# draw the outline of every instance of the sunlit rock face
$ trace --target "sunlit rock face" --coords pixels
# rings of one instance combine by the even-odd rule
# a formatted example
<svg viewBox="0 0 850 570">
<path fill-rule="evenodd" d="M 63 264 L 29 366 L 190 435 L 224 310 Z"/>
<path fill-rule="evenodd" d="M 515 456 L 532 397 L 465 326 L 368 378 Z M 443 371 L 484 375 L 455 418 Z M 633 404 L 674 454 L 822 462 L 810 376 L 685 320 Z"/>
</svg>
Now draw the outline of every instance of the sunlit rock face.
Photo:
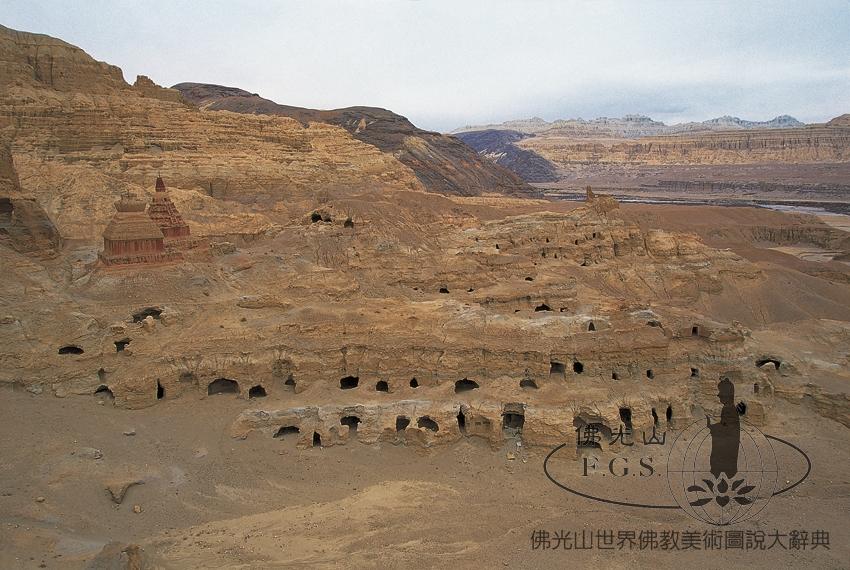
<svg viewBox="0 0 850 570">
<path fill-rule="evenodd" d="M 300 446 L 387 441 L 429 446 L 480 436 L 495 445 L 519 434 L 531 446 L 568 441 L 577 426 L 595 424 L 611 432 L 627 417 L 632 429 L 672 426 L 717 413 L 716 383 L 724 377 L 736 383 L 749 420 L 758 425 L 771 416 L 775 395 L 815 404 L 821 413 L 847 424 L 849 408 L 827 390 L 804 383 L 812 371 L 844 382 L 847 371 L 820 363 L 836 359 L 847 336 L 850 300 L 838 269 L 820 275 L 748 260 L 730 249 L 711 248 L 695 234 L 633 221 L 613 198 L 589 192 L 581 206 L 486 194 L 489 175 L 450 141 L 415 132 L 404 121 L 367 108 L 321 121 L 198 108 L 144 78 L 128 86 L 118 70 L 59 40 L 1 29 L 0 58 L 5 72 L 0 90 L 0 125 L 12 149 L 4 154 L 0 216 L 6 232 L 0 245 L 5 277 L 0 282 L 1 382 L 58 397 L 108 395 L 119 408 L 146 408 L 171 399 L 195 407 L 215 398 L 242 398 L 246 405 L 231 417 L 231 436 L 297 437 Z M 425 191 L 440 174 L 469 191 L 439 195 Z M 206 255 L 189 255 L 178 245 L 203 236 Z M 53 260 L 27 254 L 29 249 L 57 253 Z"/>
</svg>

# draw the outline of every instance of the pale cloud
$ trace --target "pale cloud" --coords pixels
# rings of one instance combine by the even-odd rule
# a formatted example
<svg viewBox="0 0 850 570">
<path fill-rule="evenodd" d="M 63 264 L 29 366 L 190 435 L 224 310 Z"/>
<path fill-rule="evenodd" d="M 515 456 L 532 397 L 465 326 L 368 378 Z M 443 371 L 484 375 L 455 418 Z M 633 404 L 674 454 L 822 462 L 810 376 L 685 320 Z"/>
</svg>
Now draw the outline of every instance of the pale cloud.
<svg viewBox="0 0 850 570">
<path fill-rule="evenodd" d="M 842 0 L 817 2 L 724 0 L 685 2 L 662 1 L 583 2 L 532 0 L 369 0 L 146 2 L 89 1 L 72 6 L 66 1 L 6 0 L 0 6 L 0 23 L 15 28 L 58 36 L 123 69 L 129 82 L 142 73 L 165 85 L 189 80 L 238 86 L 286 104 L 323 108 L 365 104 L 390 108 L 426 128 L 447 130 L 456 126 L 538 115 L 548 119 L 641 113 L 668 121 L 700 120 L 728 113 L 759 120 L 787 112 L 805 121 L 822 121 L 850 110 L 850 4 Z"/>
</svg>

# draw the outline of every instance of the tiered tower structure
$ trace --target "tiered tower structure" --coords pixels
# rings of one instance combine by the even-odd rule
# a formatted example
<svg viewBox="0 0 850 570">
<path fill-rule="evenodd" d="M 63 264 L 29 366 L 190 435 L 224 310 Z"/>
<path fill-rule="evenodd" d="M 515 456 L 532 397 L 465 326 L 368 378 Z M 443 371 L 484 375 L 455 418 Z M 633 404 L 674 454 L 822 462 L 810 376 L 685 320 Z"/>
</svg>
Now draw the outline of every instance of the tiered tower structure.
<svg viewBox="0 0 850 570">
<path fill-rule="evenodd" d="M 103 233 L 104 248 L 98 257 L 105 266 L 141 264 L 157 264 L 170 262 L 181 258 L 179 254 L 166 251 L 163 233 L 146 211 L 146 202 L 126 193 L 115 206 L 117 211 Z"/>
<path fill-rule="evenodd" d="M 155 193 L 153 201 L 148 210 L 149 216 L 158 226 L 162 232 L 166 245 L 169 246 L 173 243 L 190 237 L 190 228 L 168 195 L 165 185 L 161 177 L 157 177 L 156 182 Z"/>
</svg>

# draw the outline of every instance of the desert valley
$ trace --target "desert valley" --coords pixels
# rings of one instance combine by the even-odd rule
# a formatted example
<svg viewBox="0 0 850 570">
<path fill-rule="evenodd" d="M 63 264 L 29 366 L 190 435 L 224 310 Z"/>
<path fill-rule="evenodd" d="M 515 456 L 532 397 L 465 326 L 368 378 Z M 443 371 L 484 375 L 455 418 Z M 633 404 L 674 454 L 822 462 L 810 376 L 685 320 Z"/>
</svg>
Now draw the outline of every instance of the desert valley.
<svg viewBox="0 0 850 570">
<path fill-rule="evenodd" d="M 128 84 L 121 70 L 58 38 L 0 26 L 0 412 L 0 568 L 557 567 L 581 566 L 725 567 L 739 562 L 776 567 L 846 568 L 848 558 L 850 395 L 850 114 L 812 125 L 784 116 L 762 124 L 729 118 L 671 126 L 640 116 L 592 120 L 528 120 L 462 128 L 450 135 L 421 129 L 396 112 L 370 107 L 318 110 L 281 104 L 239 88 L 187 81 L 163 87 L 144 75 Z M 830 548 L 680 553 L 588 550 L 574 553 L 533 550 L 529 539 L 537 529 L 708 529 L 680 510 L 650 512 L 591 501 L 553 485 L 548 474 L 571 488 L 588 453 L 637 453 L 625 437 L 664 431 L 674 434 L 727 413 L 731 402 L 718 401 L 718 382 L 735 383 L 734 407 L 743 422 L 803 449 L 812 471 L 794 459 L 781 483 L 801 482 L 772 500 L 749 529 L 825 529 L 831 532 Z M 634 493 L 645 502 L 657 489 L 639 480 Z M 598 438 L 584 442 L 575 435 L 590 427 Z"/>
</svg>

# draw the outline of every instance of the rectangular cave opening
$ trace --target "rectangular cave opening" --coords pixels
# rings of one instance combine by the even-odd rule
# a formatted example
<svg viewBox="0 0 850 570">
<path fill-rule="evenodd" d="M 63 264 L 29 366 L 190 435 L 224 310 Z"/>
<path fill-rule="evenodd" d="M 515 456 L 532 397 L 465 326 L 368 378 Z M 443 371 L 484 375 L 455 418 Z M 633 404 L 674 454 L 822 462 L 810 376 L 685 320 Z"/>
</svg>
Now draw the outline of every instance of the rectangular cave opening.
<svg viewBox="0 0 850 570">
<path fill-rule="evenodd" d="M 208 384 L 208 388 L 207 391 L 208 395 L 227 394 L 239 394 L 239 387 L 237 382 L 226 378 L 218 378 Z"/>
<path fill-rule="evenodd" d="M 459 430 L 462 434 L 466 434 L 466 417 L 464 413 L 462 408 L 460 408 L 456 417 L 458 425 Z"/>
<path fill-rule="evenodd" d="M 407 429 L 410 424 L 410 419 L 405 416 L 397 416 L 396 420 L 396 424 L 395 424 L 397 432 L 402 432 Z"/>
<path fill-rule="evenodd" d="M 149 316 L 155 319 L 159 319 L 163 311 L 163 310 L 157 307 L 146 307 L 132 314 L 132 319 L 134 323 L 140 323 Z"/>
<path fill-rule="evenodd" d="M 524 425 L 524 421 L 525 419 L 524 414 L 515 412 L 504 412 L 502 416 L 502 426 L 505 431 L 513 432 L 517 433 L 521 431 Z"/>
<path fill-rule="evenodd" d="M 296 426 L 292 425 L 287 425 L 279 428 L 276 432 L 273 437 L 275 438 L 282 439 L 286 438 L 287 436 L 296 435 L 300 433 L 300 428 Z"/>
<path fill-rule="evenodd" d="M 359 377 L 351 376 L 346 376 L 339 381 L 340 389 L 352 389 L 356 388 L 359 384 Z"/>
<path fill-rule="evenodd" d="M 417 426 L 430 431 L 437 432 L 439 429 L 437 422 L 432 419 L 428 416 L 421 416 L 417 421 Z"/>
<path fill-rule="evenodd" d="M 358 429 L 358 425 L 361 423 L 361 419 L 355 415 L 349 415 L 341 418 L 340 424 L 349 427 L 349 433 L 353 435 L 357 433 Z"/>
<path fill-rule="evenodd" d="M 632 413 L 630 407 L 620 407 L 619 410 L 619 415 L 620 419 L 624 426 L 625 433 L 631 433 L 633 428 L 632 419 Z"/>
</svg>

